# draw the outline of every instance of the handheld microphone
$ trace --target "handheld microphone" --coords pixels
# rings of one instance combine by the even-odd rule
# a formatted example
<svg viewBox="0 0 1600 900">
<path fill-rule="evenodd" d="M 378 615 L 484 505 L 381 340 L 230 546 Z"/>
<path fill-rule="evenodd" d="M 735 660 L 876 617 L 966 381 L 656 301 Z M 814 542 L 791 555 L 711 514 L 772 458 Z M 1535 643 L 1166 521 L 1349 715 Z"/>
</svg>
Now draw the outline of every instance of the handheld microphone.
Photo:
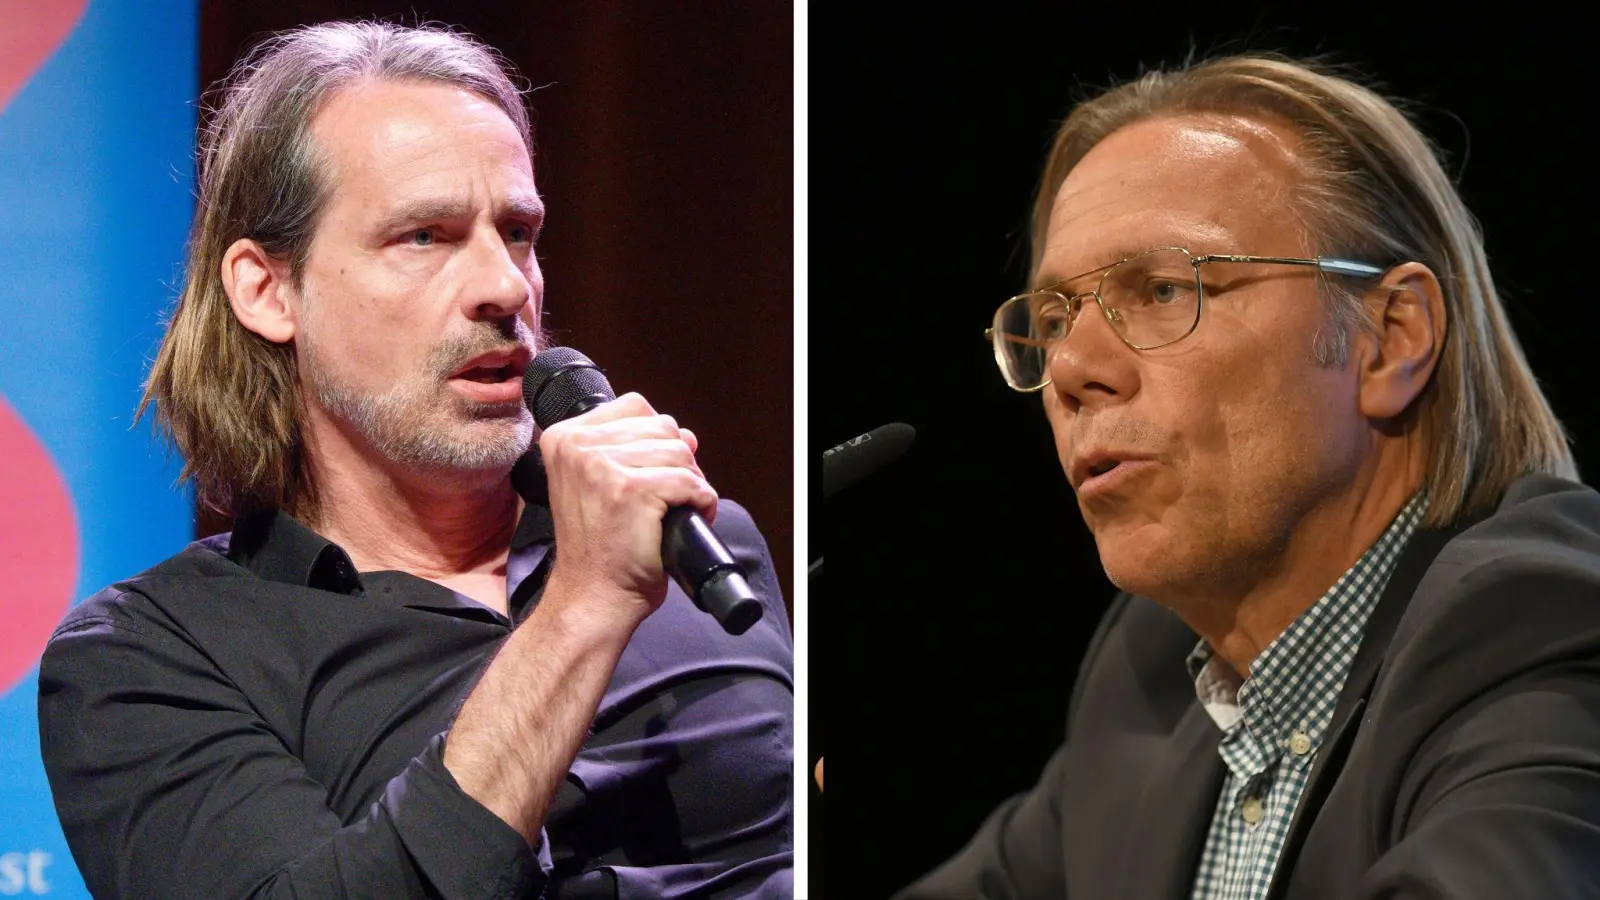
<svg viewBox="0 0 1600 900">
<path fill-rule="evenodd" d="M 740 635 L 762 617 L 763 607 L 747 583 L 742 569 L 698 512 L 688 507 L 670 508 L 663 519 L 662 559 L 665 570 L 701 609 L 713 615 L 729 634 Z M 523 379 L 523 397 L 541 430 L 616 398 L 605 376 L 586 356 L 571 348 L 555 347 L 542 352 L 529 363 Z"/>
<path fill-rule="evenodd" d="M 915 437 L 915 430 L 905 423 L 890 423 L 827 450 L 823 455 L 823 490 L 825 500 L 851 486 L 876 470 L 897 459 L 907 451 Z"/>
</svg>

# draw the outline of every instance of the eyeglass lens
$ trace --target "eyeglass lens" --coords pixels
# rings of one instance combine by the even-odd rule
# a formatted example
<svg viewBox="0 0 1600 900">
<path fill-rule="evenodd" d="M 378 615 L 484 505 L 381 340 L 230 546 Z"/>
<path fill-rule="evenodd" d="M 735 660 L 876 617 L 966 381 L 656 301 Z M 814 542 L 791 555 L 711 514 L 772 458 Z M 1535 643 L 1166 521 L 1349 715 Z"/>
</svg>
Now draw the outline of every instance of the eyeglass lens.
<svg viewBox="0 0 1600 900">
<path fill-rule="evenodd" d="M 1128 258 L 1103 273 L 1098 289 L 1107 321 L 1124 342 L 1137 349 L 1150 349 L 1177 341 L 1195 329 L 1201 302 L 1197 269 L 1191 257 L 1180 250 L 1157 250 Z M 1048 381 L 1047 367 L 1052 352 L 1066 336 L 1092 298 L 1084 293 L 1069 302 L 1063 292 L 1045 291 L 1020 295 L 1007 301 L 996 313 L 994 324 L 996 356 L 1005 377 L 1016 389 L 1034 389 Z"/>
</svg>

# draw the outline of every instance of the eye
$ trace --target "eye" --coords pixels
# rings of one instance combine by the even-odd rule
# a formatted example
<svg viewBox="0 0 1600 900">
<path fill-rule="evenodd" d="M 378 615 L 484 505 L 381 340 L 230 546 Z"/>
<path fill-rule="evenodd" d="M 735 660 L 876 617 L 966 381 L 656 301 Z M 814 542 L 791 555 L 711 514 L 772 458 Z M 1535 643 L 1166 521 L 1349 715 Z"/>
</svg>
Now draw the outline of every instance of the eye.
<svg viewBox="0 0 1600 900">
<path fill-rule="evenodd" d="M 407 243 L 416 246 L 432 246 L 435 242 L 436 236 L 434 230 L 430 228 L 424 228 L 411 232 L 408 236 Z"/>
<path fill-rule="evenodd" d="M 1149 305 L 1167 306 L 1176 304 L 1184 301 L 1193 293 L 1192 283 L 1151 279 L 1145 286 L 1142 299 Z"/>
<path fill-rule="evenodd" d="M 1054 294 L 1042 294 L 1036 296 L 1031 309 L 1031 324 L 1032 336 L 1045 340 L 1053 340 L 1064 336 L 1071 324 L 1072 315 L 1065 304 Z"/>
<path fill-rule="evenodd" d="M 518 243 L 532 243 L 535 237 L 535 230 L 526 223 L 515 222 L 508 225 L 506 229 L 506 235 L 509 240 Z"/>
<path fill-rule="evenodd" d="M 1042 311 L 1038 318 L 1037 330 L 1040 337 L 1049 340 L 1058 339 L 1065 336 L 1071 325 L 1071 317 L 1065 307 L 1058 305 L 1053 308 Z"/>
</svg>

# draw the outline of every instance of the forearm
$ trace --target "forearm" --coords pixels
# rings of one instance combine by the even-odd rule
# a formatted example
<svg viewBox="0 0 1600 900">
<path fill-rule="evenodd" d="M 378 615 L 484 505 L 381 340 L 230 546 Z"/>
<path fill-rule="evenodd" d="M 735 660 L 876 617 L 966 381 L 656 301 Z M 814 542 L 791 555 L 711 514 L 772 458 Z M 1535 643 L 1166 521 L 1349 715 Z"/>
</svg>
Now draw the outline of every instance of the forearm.
<svg viewBox="0 0 1600 900">
<path fill-rule="evenodd" d="M 465 702 L 447 738 L 443 763 L 464 791 L 525 837 L 530 844 L 536 843 L 548 806 L 585 739 L 617 662 L 642 616 L 618 618 L 611 610 L 616 605 L 594 603 L 590 594 L 604 587 L 565 581 L 558 565 L 537 607 L 509 638 Z"/>
<path fill-rule="evenodd" d="M 66 837 L 89 889 L 96 897 L 144 896 L 190 900 L 226 898 L 467 898 L 537 895 L 545 880 L 525 839 L 463 792 L 443 766 L 441 740 L 434 740 L 391 778 L 364 815 L 345 821 L 329 807 L 329 789 L 313 777 L 233 681 L 221 676 L 190 643 L 162 635 L 162 622 L 107 614 L 105 597 L 87 604 L 99 614 L 80 617 L 60 630 L 41 660 L 39 713 L 41 752 Z"/>
</svg>

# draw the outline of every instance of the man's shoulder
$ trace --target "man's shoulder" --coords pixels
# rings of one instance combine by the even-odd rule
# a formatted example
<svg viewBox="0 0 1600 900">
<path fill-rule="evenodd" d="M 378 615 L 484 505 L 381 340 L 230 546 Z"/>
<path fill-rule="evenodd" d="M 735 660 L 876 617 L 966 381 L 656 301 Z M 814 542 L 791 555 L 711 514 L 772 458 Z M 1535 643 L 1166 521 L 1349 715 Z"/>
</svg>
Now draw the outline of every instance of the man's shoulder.
<svg viewBox="0 0 1600 900">
<path fill-rule="evenodd" d="M 1473 691 L 1473 685 L 1504 682 L 1548 668 L 1600 660 L 1600 495 L 1587 486 L 1547 476 L 1528 476 L 1515 483 L 1492 514 L 1455 535 L 1441 550 L 1413 591 L 1386 654 L 1390 688 L 1402 682 L 1420 691 Z"/>
<path fill-rule="evenodd" d="M 1492 513 L 1455 536 L 1442 550 L 1433 567 L 1464 572 L 1488 573 L 1494 569 L 1567 571 L 1577 576 L 1600 578 L 1600 493 L 1585 485 L 1549 476 L 1527 476 L 1515 482 Z"/>
<path fill-rule="evenodd" d="M 1534 615 L 1551 607 L 1546 601 L 1575 592 L 1582 602 L 1565 611 L 1600 617 L 1600 495 L 1585 485 L 1548 476 L 1528 476 L 1517 481 L 1491 514 L 1462 531 L 1445 544 L 1418 585 L 1406 615 L 1413 621 L 1460 614 L 1457 608 L 1477 598 L 1498 599 L 1517 604 L 1522 615 Z"/>
<path fill-rule="evenodd" d="M 761 539 L 760 531 L 750 512 L 744 506 L 730 499 L 722 498 L 718 502 L 713 530 L 726 539 L 730 537 L 747 539 L 752 538 Z"/>
<path fill-rule="evenodd" d="M 192 542 L 176 554 L 128 578 L 120 580 L 104 588 L 69 610 L 52 637 L 52 642 L 66 634 L 82 631 L 95 625 L 136 630 L 153 619 L 167 617 L 164 608 L 169 597 L 211 580 L 248 577 L 250 573 L 226 557 L 228 535 L 224 534 Z"/>
</svg>

